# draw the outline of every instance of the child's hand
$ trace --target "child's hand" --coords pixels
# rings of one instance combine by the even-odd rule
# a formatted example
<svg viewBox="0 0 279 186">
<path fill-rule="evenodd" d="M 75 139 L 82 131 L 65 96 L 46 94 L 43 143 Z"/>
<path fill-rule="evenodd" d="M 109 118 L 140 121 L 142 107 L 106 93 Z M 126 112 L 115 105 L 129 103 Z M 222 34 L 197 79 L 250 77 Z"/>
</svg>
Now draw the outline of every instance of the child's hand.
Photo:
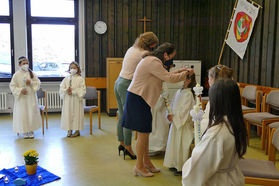
<svg viewBox="0 0 279 186">
<path fill-rule="evenodd" d="M 170 113 L 167 117 L 167 118 L 171 123 L 173 120 L 173 115 L 171 114 Z"/>
<path fill-rule="evenodd" d="M 67 90 L 68 95 L 72 95 L 72 90 L 70 86 Z"/>
<path fill-rule="evenodd" d="M 23 95 L 27 95 L 27 90 L 26 89 L 22 89 L 21 92 Z"/>
<path fill-rule="evenodd" d="M 26 80 L 26 85 L 30 85 L 31 83 L 31 81 L 30 80 Z"/>
</svg>

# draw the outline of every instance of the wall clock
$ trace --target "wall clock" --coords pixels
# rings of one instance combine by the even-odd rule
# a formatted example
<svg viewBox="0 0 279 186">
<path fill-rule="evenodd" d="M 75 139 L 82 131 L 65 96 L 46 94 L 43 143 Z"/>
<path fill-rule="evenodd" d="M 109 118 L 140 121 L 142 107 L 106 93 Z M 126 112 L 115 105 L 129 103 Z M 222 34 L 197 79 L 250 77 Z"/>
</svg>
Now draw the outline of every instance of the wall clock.
<svg viewBox="0 0 279 186">
<path fill-rule="evenodd" d="M 105 22 L 101 21 L 97 21 L 94 26 L 94 29 L 97 34 L 104 34 L 107 30 L 107 26 Z"/>
</svg>

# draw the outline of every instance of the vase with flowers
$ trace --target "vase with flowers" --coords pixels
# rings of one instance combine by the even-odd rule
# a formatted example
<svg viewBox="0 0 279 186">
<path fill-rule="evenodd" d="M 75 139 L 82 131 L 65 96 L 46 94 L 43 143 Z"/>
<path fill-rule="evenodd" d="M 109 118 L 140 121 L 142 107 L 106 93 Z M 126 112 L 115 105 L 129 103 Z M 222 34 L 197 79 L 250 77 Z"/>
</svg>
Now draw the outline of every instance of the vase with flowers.
<svg viewBox="0 0 279 186">
<path fill-rule="evenodd" d="M 23 154 L 25 163 L 26 169 L 28 175 L 32 175 L 36 174 L 37 169 L 38 159 L 39 153 L 34 150 L 29 150 L 27 151 Z"/>
</svg>

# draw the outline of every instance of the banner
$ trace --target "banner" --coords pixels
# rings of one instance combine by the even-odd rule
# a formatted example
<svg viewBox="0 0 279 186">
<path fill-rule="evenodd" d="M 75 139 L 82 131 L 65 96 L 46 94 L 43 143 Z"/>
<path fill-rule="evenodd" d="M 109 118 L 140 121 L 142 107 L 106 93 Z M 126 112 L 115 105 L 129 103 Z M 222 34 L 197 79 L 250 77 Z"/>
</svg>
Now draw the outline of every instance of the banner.
<svg viewBox="0 0 279 186">
<path fill-rule="evenodd" d="M 254 26 L 255 21 L 258 15 L 259 7 L 257 7 L 250 3 L 245 0 L 239 0 L 235 11 L 234 15 L 226 42 L 237 54 L 242 60 L 243 58 Z"/>
</svg>

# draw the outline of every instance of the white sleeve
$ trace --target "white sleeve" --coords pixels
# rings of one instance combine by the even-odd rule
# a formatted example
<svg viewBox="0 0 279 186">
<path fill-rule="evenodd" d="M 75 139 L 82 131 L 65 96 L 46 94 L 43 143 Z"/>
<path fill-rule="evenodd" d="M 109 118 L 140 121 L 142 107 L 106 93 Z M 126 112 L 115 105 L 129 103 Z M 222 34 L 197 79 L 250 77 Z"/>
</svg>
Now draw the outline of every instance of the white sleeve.
<svg viewBox="0 0 279 186">
<path fill-rule="evenodd" d="M 81 99 L 83 99 L 84 96 L 86 92 L 85 80 L 83 78 L 79 78 L 79 84 L 78 88 L 73 89 L 72 91 L 73 95 L 75 95 Z"/>
<path fill-rule="evenodd" d="M 68 88 L 66 84 L 66 76 L 62 81 L 60 85 L 59 94 L 60 94 L 60 98 L 63 99 L 64 99 L 65 95 L 67 92 L 67 88 Z"/>
<path fill-rule="evenodd" d="M 222 142 L 218 142 L 218 140 L 214 137 L 209 137 L 211 136 L 205 137 L 204 135 L 205 138 L 201 140 L 195 148 L 194 148 L 190 159 L 187 160 L 183 167 L 182 174 L 182 184 L 185 186 L 193 185 L 196 186 L 204 186 L 211 177 L 216 173 L 223 158 L 223 147 Z"/>
<path fill-rule="evenodd" d="M 17 77 L 16 79 L 16 75 L 15 74 L 12 78 L 12 79 L 9 86 L 12 93 L 16 99 L 18 99 L 20 95 L 23 88 L 24 87 L 19 87 L 17 82 L 16 81 Z"/>
<path fill-rule="evenodd" d="M 179 102 L 178 103 L 177 101 L 178 105 L 175 105 L 173 111 L 174 112 L 173 121 L 174 126 L 178 129 L 184 125 L 189 117 L 190 117 L 190 110 L 192 109 L 193 103 L 193 97 L 191 92 L 186 93 L 188 94 L 181 94 L 182 96 Z"/>
</svg>

